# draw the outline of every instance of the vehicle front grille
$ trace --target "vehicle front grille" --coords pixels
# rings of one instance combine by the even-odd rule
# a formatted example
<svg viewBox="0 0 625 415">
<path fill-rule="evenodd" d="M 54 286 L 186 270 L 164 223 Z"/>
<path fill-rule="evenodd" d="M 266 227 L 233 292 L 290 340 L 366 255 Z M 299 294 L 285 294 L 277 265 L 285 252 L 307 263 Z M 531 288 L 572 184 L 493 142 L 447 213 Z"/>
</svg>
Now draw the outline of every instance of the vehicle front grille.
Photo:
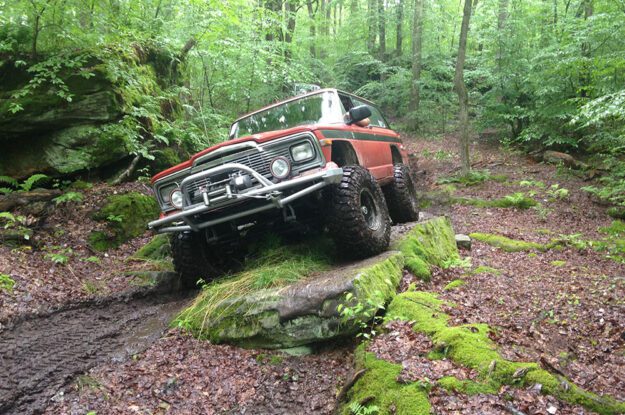
<svg viewBox="0 0 625 415">
<path fill-rule="evenodd" d="M 269 165 L 273 159 L 280 156 L 286 158 L 292 163 L 290 151 L 288 146 L 282 146 L 278 148 L 270 148 L 263 151 L 253 150 L 247 150 L 238 155 L 230 155 L 207 162 L 198 172 L 229 163 L 235 163 L 242 164 L 253 169 L 260 174 L 269 179 L 273 178 L 270 171 Z M 185 192 L 187 193 L 192 204 L 201 203 L 202 199 L 200 188 L 206 187 L 209 193 L 215 192 L 215 197 L 225 193 L 225 185 L 228 181 L 231 174 L 236 174 L 237 170 L 227 173 L 219 173 L 215 175 L 198 179 L 185 186 Z M 258 184 L 256 179 L 252 179 L 253 186 Z"/>
</svg>

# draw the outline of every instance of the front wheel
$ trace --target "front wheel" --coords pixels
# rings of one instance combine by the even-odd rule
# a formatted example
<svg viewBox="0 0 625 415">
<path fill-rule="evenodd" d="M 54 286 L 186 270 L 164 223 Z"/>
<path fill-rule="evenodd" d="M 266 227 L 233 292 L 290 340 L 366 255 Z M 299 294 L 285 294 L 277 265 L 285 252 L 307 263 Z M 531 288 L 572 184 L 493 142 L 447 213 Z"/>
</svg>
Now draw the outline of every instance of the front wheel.
<svg viewBox="0 0 625 415">
<path fill-rule="evenodd" d="M 394 167 L 394 179 L 392 183 L 385 187 L 384 191 L 391 219 L 396 223 L 401 223 L 417 221 L 419 217 L 419 209 L 415 186 L 413 181 L 410 167 L 403 164 L 396 164 Z"/>
<path fill-rule="evenodd" d="M 198 284 L 201 280 L 207 282 L 216 277 L 220 273 L 210 262 L 208 252 L 209 248 L 203 233 L 185 232 L 172 234 L 171 239 L 171 248 L 174 267 L 175 271 L 179 274 L 182 287 L 186 289 L 197 288 Z"/>
<path fill-rule="evenodd" d="M 340 183 L 330 188 L 331 195 L 329 205 L 328 228 L 338 247 L 351 257 L 362 258 L 378 254 L 387 249 L 390 241 L 390 220 L 387 208 L 381 188 L 369 171 L 360 166 L 345 166 L 343 170 L 343 176 Z"/>
</svg>

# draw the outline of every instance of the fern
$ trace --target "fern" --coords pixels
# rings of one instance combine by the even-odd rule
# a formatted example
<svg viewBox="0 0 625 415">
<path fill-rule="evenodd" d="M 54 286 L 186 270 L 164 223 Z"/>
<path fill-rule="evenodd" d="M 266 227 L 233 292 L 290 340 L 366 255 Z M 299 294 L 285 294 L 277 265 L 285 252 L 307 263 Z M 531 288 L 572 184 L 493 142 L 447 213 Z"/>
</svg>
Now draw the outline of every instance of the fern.
<svg viewBox="0 0 625 415">
<path fill-rule="evenodd" d="M 18 187 L 18 181 L 15 179 L 11 177 L 7 176 L 1 176 L 0 174 L 0 183 L 5 183 L 14 188 Z M 5 189 L 7 188 L 2 188 Z"/>
<path fill-rule="evenodd" d="M 13 223 L 17 221 L 17 218 L 12 214 L 8 212 L 0 212 L 0 219 L 5 219 L 9 222 L 11 222 Z"/>
<path fill-rule="evenodd" d="M 21 184 L 19 185 L 20 189 L 27 192 L 30 191 L 36 182 L 49 178 L 47 175 L 43 174 L 34 174 L 27 179 Z"/>
</svg>

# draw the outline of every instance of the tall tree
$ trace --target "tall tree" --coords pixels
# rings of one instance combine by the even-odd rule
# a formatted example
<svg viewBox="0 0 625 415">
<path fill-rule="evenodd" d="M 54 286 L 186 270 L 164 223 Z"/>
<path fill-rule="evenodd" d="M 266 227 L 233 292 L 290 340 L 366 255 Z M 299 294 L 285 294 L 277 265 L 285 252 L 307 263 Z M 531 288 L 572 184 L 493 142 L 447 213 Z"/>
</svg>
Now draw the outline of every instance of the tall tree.
<svg viewBox="0 0 625 415">
<path fill-rule="evenodd" d="M 396 11 L 396 40 L 395 53 L 396 57 L 400 58 L 402 53 L 403 33 L 403 9 L 404 7 L 403 0 L 398 0 Z"/>
<path fill-rule="evenodd" d="M 307 7 L 309 19 L 310 46 L 310 53 L 313 58 L 317 57 L 316 56 L 315 42 L 316 38 L 316 25 L 315 21 L 316 9 L 313 8 L 313 0 L 307 0 Z M 316 0 L 315 2 L 318 8 L 318 3 Z"/>
<path fill-rule="evenodd" d="M 384 61 L 386 53 L 386 24 L 385 11 L 384 0 L 378 0 L 378 15 L 379 41 L 379 56 L 380 60 Z"/>
<path fill-rule="evenodd" d="M 377 4 L 376 0 L 368 0 L 367 6 L 367 24 L 368 28 L 367 39 L 367 50 L 370 55 L 374 55 L 375 51 L 375 43 L 377 30 L 376 29 L 376 24 Z"/>
<path fill-rule="evenodd" d="M 464 0 L 464 8 L 459 41 L 458 54 L 455 70 L 454 83 L 454 89 L 457 93 L 459 104 L 460 148 L 462 174 L 467 174 L 470 170 L 469 139 L 468 98 L 468 92 L 464 80 L 464 68 L 466 57 L 466 52 L 467 40 L 473 4 L 473 0 Z M 476 5 L 478 0 L 475 0 Z"/>
<path fill-rule="evenodd" d="M 415 0 L 414 7 L 412 37 L 412 75 L 411 90 L 410 111 L 414 114 L 412 118 L 414 121 L 413 128 L 418 130 L 419 126 L 418 112 L 420 105 L 420 84 L 422 65 L 422 46 L 423 24 L 423 4 L 424 0 Z"/>
</svg>

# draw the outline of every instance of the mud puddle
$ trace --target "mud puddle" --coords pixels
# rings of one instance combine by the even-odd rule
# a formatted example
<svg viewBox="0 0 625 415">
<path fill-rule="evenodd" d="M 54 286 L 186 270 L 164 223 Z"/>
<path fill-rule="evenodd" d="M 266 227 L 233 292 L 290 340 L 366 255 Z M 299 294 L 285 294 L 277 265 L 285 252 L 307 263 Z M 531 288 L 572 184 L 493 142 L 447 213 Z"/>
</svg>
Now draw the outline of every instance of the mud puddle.
<svg viewBox="0 0 625 415">
<path fill-rule="evenodd" d="M 154 341 L 160 337 L 173 317 L 191 298 L 193 293 L 180 293 L 114 301 L 103 304 L 92 304 L 22 320 L 9 329 L 0 332 L 0 414 L 31 414 L 43 411 L 55 393 L 77 375 L 86 371 L 97 364 L 109 361 L 121 361 L 144 350 Z"/>
</svg>

